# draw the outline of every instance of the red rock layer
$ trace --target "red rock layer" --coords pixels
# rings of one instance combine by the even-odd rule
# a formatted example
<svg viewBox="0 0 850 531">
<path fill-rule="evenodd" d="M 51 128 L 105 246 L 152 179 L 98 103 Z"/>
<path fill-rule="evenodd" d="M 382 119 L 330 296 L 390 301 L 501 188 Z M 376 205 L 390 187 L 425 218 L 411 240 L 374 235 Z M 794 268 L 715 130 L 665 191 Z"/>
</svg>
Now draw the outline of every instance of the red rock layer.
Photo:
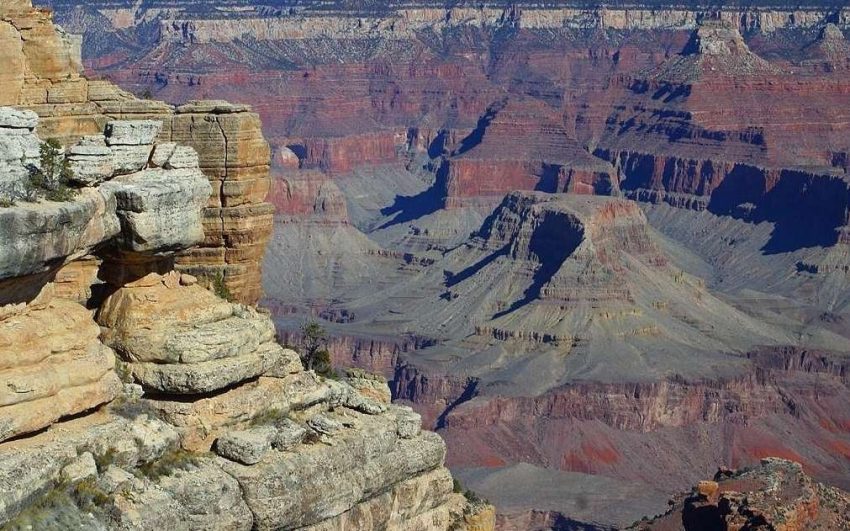
<svg viewBox="0 0 850 531">
<path fill-rule="evenodd" d="M 846 482 L 850 452 L 850 415 L 840 405 L 850 397 L 846 373 L 846 362 L 829 354 L 789 348 L 755 351 L 749 355 L 757 366 L 751 374 L 730 380 L 702 382 L 675 380 L 651 383 L 575 383 L 537 397 L 480 397 L 476 379 L 424 372 L 397 356 L 406 349 L 364 339 L 336 341 L 334 350 L 337 362 L 387 374 L 389 364 L 396 364 L 391 386 L 395 398 L 410 402 L 449 443 L 449 464 L 466 467 L 490 467 L 525 462 L 571 471 L 638 480 L 666 489 L 671 485 L 686 485 L 722 462 L 738 467 L 765 457 L 778 456 L 801 462 L 808 472 L 832 481 Z M 658 469 L 666 470 L 662 479 L 655 474 Z M 818 390 L 811 384 L 818 380 Z"/>
</svg>

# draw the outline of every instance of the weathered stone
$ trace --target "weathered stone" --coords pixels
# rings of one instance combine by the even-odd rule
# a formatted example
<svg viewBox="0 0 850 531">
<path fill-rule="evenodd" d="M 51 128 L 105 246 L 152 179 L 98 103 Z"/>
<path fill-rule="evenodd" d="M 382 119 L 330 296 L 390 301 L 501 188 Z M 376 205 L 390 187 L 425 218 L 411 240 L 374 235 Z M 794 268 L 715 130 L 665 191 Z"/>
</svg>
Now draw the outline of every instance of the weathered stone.
<svg viewBox="0 0 850 531">
<path fill-rule="evenodd" d="M 173 497 L 181 506 L 181 520 L 186 523 L 189 529 L 197 530 L 206 529 L 216 529 L 232 531 L 248 531 L 252 529 L 253 517 L 247 505 L 242 498 L 239 483 L 208 460 L 204 460 L 187 470 L 180 470 L 159 480 L 158 486 Z"/>
<path fill-rule="evenodd" d="M 38 124 L 38 115 L 34 112 L 30 110 L 21 110 L 8 107 L 0 107 L 0 129 L 4 128 L 17 129 L 25 129 L 31 131 L 35 129 Z"/>
<path fill-rule="evenodd" d="M 147 145 L 117 145 L 110 147 L 114 172 L 119 175 L 131 174 L 143 170 L 148 164 L 151 152 L 151 146 Z"/>
<path fill-rule="evenodd" d="M 454 526 L 462 514 L 466 504 L 462 495 L 455 495 L 452 491 L 452 478 L 448 470 L 444 467 L 405 479 L 382 493 L 355 505 L 349 510 L 319 523 L 306 527 L 311 531 L 335 531 L 341 529 L 393 529 L 410 531 L 419 530 L 434 530 L 463 529 L 463 531 L 473 531 L 470 529 Z"/>
<path fill-rule="evenodd" d="M 117 235 L 121 230 L 115 211 L 114 196 L 93 190 L 83 190 L 72 202 L 60 203 L 49 202 L 36 204 L 22 203 L 10 208 L 0 208 L 0 278 L 17 277 L 47 271 L 52 265 L 73 257 L 89 254 L 95 246 Z"/>
<path fill-rule="evenodd" d="M 97 467 L 93 455 L 89 452 L 84 452 L 73 461 L 62 469 L 62 477 L 67 481 L 72 483 L 80 481 L 97 475 Z"/>
<path fill-rule="evenodd" d="M 298 353 L 290 349 L 282 349 L 280 353 L 280 361 L 273 367 L 268 370 L 265 374 L 266 376 L 284 378 L 290 375 L 299 373 L 304 370 L 304 368 Z"/>
<path fill-rule="evenodd" d="M 444 456 L 444 444 L 438 435 L 425 433 L 411 440 L 398 439 L 394 429 L 384 416 L 369 416 L 353 413 L 358 419 L 358 429 L 338 431 L 333 446 L 323 445 L 307 446 L 303 452 L 269 453 L 260 465 L 247 466 L 224 460 L 220 461 L 222 468 L 239 481 L 244 497 L 255 517 L 254 527 L 261 530 L 309 526 L 343 513 L 361 501 L 366 501 L 389 485 L 395 485 L 419 474 L 440 467 Z M 314 494 L 332 491 L 333 496 L 325 497 Z"/>
<path fill-rule="evenodd" d="M 108 465 L 105 471 L 101 473 L 98 479 L 98 485 L 106 491 L 111 493 L 119 490 L 121 486 L 133 482 L 136 477 L 125 470 L 115 465 Z"/>
<path fill-rule="evenodd" d="M 346 370 L 345 381 L 361 395 L 367 398 L 382 404 L 389 404 L 392 398 L 391 391 L 385 378 L 379 375 L 370 374 L 360 369 L 352 368 Z"/>
<path fill-rule="evenodd" d="M 176 143 L 167 142 L 169 143 L 161 143 L 156 145 L 150 159 L 151 165 L 155 167 L 164 167 L 171 157 L 177 147 Z"/>
<path fill-rule="evenodd" d="M 420 415 L 407 406 L 393 406 L 393 412 L 395 413 L 397 425 L 397 432 L 399 436 L 404 439 L 410 439 L 418 436 L 421 431 L 422 420 Z"/>
<path fill-rule="evenodd" d="M 276 345 L 264 346 L 255 352 L 241 356 L 187 364 L 166 364 L 142 362 L 130 364 L 133 377 L 146 388 L 168 393 L 187 394 L 196 394 L 205 393 L 224 388 L 228 386 L 263 374 L 280 361 L 280 347 Z"/>
<path fill-rule="evenodd" d="M 305 428 L 299 424 L 289 419 L 284 419 L 279 422 L 275 423 L 274 427 L 276 431 L 272 441 L 273 447 L 278 450 L 284 450 L 288 449 L 302 441 L 307 432 Z"/>
<path fill-rule="evenodd" d="M 143 387 L 139 385 L 134 383 L 124 383 L 123 388 L 124 395 L 127 399 L 132 400 L 138 400 L 144 396 L 144 392 Z"/>
<path fill-rule="evenodd" d="M 120 392 L 121 384 L 114 372 L 114 353 L 98 341 L 99 331 L 86 309 L 77 303 L 55 299 L 41 308 L 32 308 L 21 314 L 8 317 L 0 322 L 0 381 L 5 382 L 0 391 L 0 441 L 49 426 L 62 417 L 82 412 L 113 399 Z"/>
<path fill-rule="evenodd" d="M 20 111 L 6 107 L 0 107 L 0 197 L 8 200 L 22 197 L 24 189 L 24 184 L 29 178 L 29 166 L 38 165 L 40 141 L 33 131 L 38 119 L 31 111 Z"/>
<path fill-rule="evenodd" d="M 339 421 L 322 414 L 319 414 L 308 420 L 308 425 L 317 432 L 324 435 L 332 435 L 343 428 L 343 424 Z"/>
<path fill-rule="evenodd" d="M 86 137 L 79 143 L 68 149 L 68 161 L 73 174 L 73 182 L 88 186 L 96 185 L 110 178 L 115 174 L 115 170 L 112 151 L 107 146 L 102 136 Z"/>
<path fill-rule="evenodd" d="M 332 394 L 331 403 L 336 406 L 344 406 L 366 414 L 378 414 L 386 411 L 386 405 L 376 401 L 362 394 L 349 385 L 345 383 L 330 381 L 327 383 L 331 387 L 333 395 Z"/>
<path fill-rule="evenodd" d="M 145 406 L 156 411 L 159 416 L 176 427 L 180 433 L 183 447 L 195 450 L 208 450 L 217 437 L 239 423 L 248 422 L 271 411 L 278 415 L 307 408 L 328 400 L 330 391 L 320 383 L 313 373 L 302 372 L 285 378 L 271 378 L 263 377 L 237 386 L 224 392 L 192 401 L 173 402 L 154 400 L 141 400 Z"/>
<path fill-rule="evenodd" d="M 119 239 L 123 248 L 135 252 L 152 252 L 175 251 L 187 248 L 203 240 L 203 231 L 200 221 L 201 210 L 210 194 L 209 184 L 199 170 L 168 171 L 153 169 L 114 179 L 103 185 L 104 189 L 114 194 L 116 198 L 118 216 L 121 222 L 122 230 Z"/>
<path fill-rule="evenodd" d="M 161 121 L 149 120 L 136 120 L 132 121 L 112 121 L 107 123 L 105 133 L 106 141 L 109 146 L 129 146 L 152 145 L 162 129 L 163 125 Z"/>
<path fill-rule="evenodd" d="M 173 169 L 194 168 L 200 165 L 198 153 L 193 148 L 186 146 L 177 146 L 164 165 L 168 169 Z"/>
<path fill-rule="evenodd" d="M 147 462 L 152 461 L 168 451 L 177 447 L 179 442 L 179 434 L 169 425 L 161 421 L 143 416 L 134 420 L 131 429 L 133 439 L 138 448 L 138 457 L 140 461 Z"/>
<path fill-rule="evenodd" d="M 241 431 L 230 432 L 218 438 L 215 445 L 215 450 L 218 455 L 237 462 L 248 465 L 256 464 L 267 454 L 276 435 L 275 427 L 268 426 L 260 426 Z"/>
</svg>

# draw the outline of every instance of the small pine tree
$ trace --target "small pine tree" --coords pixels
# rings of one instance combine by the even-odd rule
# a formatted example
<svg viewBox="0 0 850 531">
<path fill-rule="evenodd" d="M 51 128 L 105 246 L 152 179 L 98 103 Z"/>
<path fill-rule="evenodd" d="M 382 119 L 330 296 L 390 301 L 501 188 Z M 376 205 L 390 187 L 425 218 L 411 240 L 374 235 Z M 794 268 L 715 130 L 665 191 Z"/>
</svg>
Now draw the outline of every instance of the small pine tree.
<svg viewBox="0 0 850 531">
<path fill-rule="evenodd" d="M 25 187 L 23 199 L 30 202 L 36 201 L 42 197 L 50 201 L 63 202 L 73 200 L 77 191 L 69 186 L 73 176 L 73 172 L 70 167 L 69 161 L 65 158 L 60 142 L 52 137 L 40 145 L 40 168 L 32 166 L 29 169 L 29 179 Z"/>
<path fill-rule="evenodd" d="M 327 333 L 323 327 L 316 321 L 311 321 L 304 324 L 301 329 L 303 336 L 303 350 L 301 354 L 303 364 L 307 370 L 314 370 L 320 374 L 328 374 L 332 371 L 330 355 L 326 347 L 327 341 Z"/>
</svg>

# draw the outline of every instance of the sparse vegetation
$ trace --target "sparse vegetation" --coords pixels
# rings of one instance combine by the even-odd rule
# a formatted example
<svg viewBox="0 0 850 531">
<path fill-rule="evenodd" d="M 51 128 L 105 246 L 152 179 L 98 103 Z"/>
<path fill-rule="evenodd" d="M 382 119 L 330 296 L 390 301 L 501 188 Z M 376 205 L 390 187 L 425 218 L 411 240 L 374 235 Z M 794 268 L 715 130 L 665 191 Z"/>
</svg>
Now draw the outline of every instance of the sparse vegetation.
<svg viewBox="0 0 850 531">
<path fill-rule="evenodd" d="M 328 338 L 326 330 L 316 321 L 309 321 L 303 325 L 301 329 L 303 337 L 303 349 L 301 353 L 301 358 L 304 365 L 307 370 L 313 370 L 317 373 L 324 376 L 331 376 L 335 374 L 332 366 L 330 354 L 327 348 L 327 340 Z"/>
<path fill-rule="evenodd" d="M 164 454 L 157 460 L 139 466 L 136 470 L 137 474 L 152 480 L 158 479 L 161 477 L 170 475 L 178 470 L 188 470 L 199 465 L 201 461 L 202 455 L 181 449 L 175 449 Z"/>
<path fill-rule="evenodd" d="M 27 530 L 55 530 L 88 528 L 96 513 L 100 513 L 112 502 L 113 497 L 98 486 L 95 479 L 89 478 L 76 483 L 57 482 L 42 496 L 4 526 L 4 530 L 22 531 Z"/>
<path fill-rule="evenodd" d="M 476 493 L 469 489 L 465 489 L 458 479 L 453 478 L 453 492 L 457 494 L 463 494 L 468 503 L 467 509 L 470 513 L 474 513 L 482 506 L 491 504 L 489 501 L 481 497 Z"/>
<path fill-rule="evenodd" d="M 234 300 L 233 296 L 226 284 L 224 273 L 219 270 L 210 280 L 209 288 L 214 292 L 216 296 L 229 302 L 233 302 Z"/>
<path fill-rule="evenodd" d="M 108 467 L 116 462 L 117 455 L 114 448 L 110 448 L 102 454 L 95 454 L 94 457 L 97 469 L 99 473 L 104 472 Z"/>
<path fill-rule="evenodd" d="M 288 418 L 288 413 L 276 408 L 271 408 L 260 413 L 252 418 L 249 423 L 252 426 L 274 425 Z"/>
<path fill-rule="evenodd" d="M 87 478 L 74 485 L 72 491 L 72 495 L 78 507 L 87 512 L 92 512 L 105 506 L 113 500 L 112 496 L 100 488 L 94 478 Z"/>
<path fill-rule="evenodd" d="M 115 367 L 115 371 L 118 376 L 123 382 L 128 383 L 132 383 L 133 379 L 132 372 L 128 363 L 123 362 L 119 360 L 116 360 Z"/>
<path fill-rule="evenodd" d="M 49 139 L 40 145 L 40 168 L 33 165 L 28 166 L 29 176 L 28 181 L 25 185 L 22 199 L 29 202 L 35 202 L 42 198 L 51 201 L 64 202 L 73 200 L 77 192 L 71 185 L 73 173 L 59 141 L 55 139 Z"/>
<path fill-rule="evenodd" d="M 7 208 L 15 206 L 16 202 L 15 201 L 11 196 L 7 195 L 3 194 L 5 195 L 0 195 L 0 208 Z"/>
</svg>

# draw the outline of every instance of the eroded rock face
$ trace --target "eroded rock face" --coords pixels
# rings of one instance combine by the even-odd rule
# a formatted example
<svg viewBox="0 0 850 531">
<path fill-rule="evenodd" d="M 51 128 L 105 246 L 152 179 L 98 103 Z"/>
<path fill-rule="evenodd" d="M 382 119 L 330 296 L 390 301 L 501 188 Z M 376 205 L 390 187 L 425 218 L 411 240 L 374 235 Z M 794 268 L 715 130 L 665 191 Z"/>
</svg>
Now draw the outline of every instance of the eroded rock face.
<svg viewBox="0 0 850 531">
<path fill-rule="evenodd" d="M 98 140 L 73 147 L 70 159 L 78 181 L 83 184 L 96 184 L 97 175 L 120 173 L 129 174 L 142 170 L 149 162 L 150 152 L 147 148 L 157 139 L 194 147 L 199 154 L 200 166 L 215 190 L 205 213 L 206 242 L 180 257 L 179 264 L 185 271 L 210 279 L 220 275 L 232 294 L 244 303 L 255 303 L 261 295 L 259 264 L 272 227 L 272 207 L 264 202 L 269 186 L 269 147 L 262 135 L 258 116 L 247 107 L 218 101 L 193 103 L 177 108 L 159 102 L 140 100 L 106 82 L 86 80 L 81 74 L 80 41 L 54 26 L 49 12 L 33 8 L 29 1 L 15 1 L 12 6 L 5 3 L 0 12 L 0 47 L 6 68 L 0 75 L 0 105 L 26 106 L 42 117 L 38 133 L 43 138 L 58 138 L 66 144 L 73 144 L 82 137 L 101 134 L 110 121 L 118 119 L 145 120 L 109 128 L 107 142 L 112 157 Z M 29 161 L 38 159 L 37 147 L 31 136 L 5 134 L 4 118 L 0 118 L 0 167 L 4 167 L 6 151 L 15 163 L 25 153 Z M 182 149 L 156 166 L 170 165 L 170 169 L 196 168 L 195 155 Z M 7 195 L 6 185 L 0 180 L 0 196 Z"/>
<path fill-rule="evenodd" d="M 122 388 L 116 373 L 114 352 L 99 340 L 100 330 L 85 307 L 77 302 L 56 297 L 52 281 L 61 265 L 106 247 L 124 255 L 168 253 L 194 245 L 202 239 L 200 215 L 210 191 L 207 181 L 197 168 L 171 171 L 139 172 L 117 178 L 107 165 L 100 168 L 106 173 L 90 172 L 89 187 L 76 191 L 76 195 L 66 202 L 41 201 L 29 202 L 19 195 L 14 196 L 17 202 L 0 210 L 4 228 L 0 237 L 0 280 L 2 284 L 0 323 L 3 331 L 0 374 L 5 382 L 5 398 L 0 397 L 0 441 L 45 428 L 63 417 L 81 413 L 114 399 Z M 40 146 L 32 131 L 36 127 L 34 115 L 1 110 L 5 124 L 21 138 L 33 137 L 35 146 Z M 26 157 L 17 160 L 18 170 L 3 173 L 13 192 L 24 188 L 29 175 Z M 126 136 L 149 153 L 154 149 L 152 135 Z M 181 226 L 170 225 L 168 230 L 163 229 L 162 216 L 181 219 Z M 133 129 L 133 123 L 115 122 L 113 127 Z M 108 158 L 117 156 L 107 149 L 101 156 Z"/>
<path fill-rule="evenodd" d="M 115 359 L 114 352 L 98 340 L 99 330 L 84 307 L 76 303 L 52 297 L 52 293 L 45 293 L 36 304 L 32 304 L 24 311 L 0 321 L 0 380 L 4 382 L 0 395 L 0 441 L 23 434 L 36 431 L 52 424 L 62 417 L 81 413 L 114 399 L 121 391 L 121 384 L 114 371 Z"/>
<path fill-rule="evenodd" d="M 743 470 L 720 469 L 712 480 L 700 482 L 689 495 L 676 498 L 674 506 L 668 513 L 651 521 L 637 524 L 634 528 L 644 530 L 679 528 L 689 531 L 709 528 L 722 530 L 768 528 L 790 531 L 809 529 L 841 529 L 847 526 L 847 518 L 850 513 L 850 494 L 840 489 L 816 482 L 804 472 L 800 464 L 789 460 L 774 458 L 765 458 L 758 466 Z"/>
</svg>

